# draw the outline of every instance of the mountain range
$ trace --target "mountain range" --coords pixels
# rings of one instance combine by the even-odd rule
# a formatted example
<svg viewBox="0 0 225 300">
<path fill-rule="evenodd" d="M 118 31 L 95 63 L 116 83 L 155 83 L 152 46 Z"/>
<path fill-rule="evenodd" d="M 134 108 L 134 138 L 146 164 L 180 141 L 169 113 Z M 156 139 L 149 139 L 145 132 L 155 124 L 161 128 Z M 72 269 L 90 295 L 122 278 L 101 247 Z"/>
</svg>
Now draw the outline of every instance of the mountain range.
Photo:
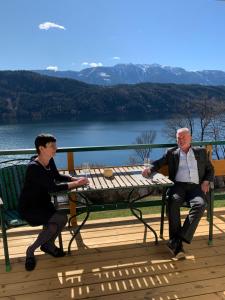
<svg viewBox="0 0 225 300">
<path fill-rule="evenodd" d="M 188 84 L 213 85 L 225 85 L 225 72 L 217 70 L 189 71 L 182 68 L 165 66 L 157 64 L 118 64 L 111 67 L 99 67 L 87 68 L 80 71 L 62 71 L 40 70 L 36 70 L 34 71 L 44 75 L 74 79 L 87 83 L 106 86 L 121 84 L 134 84 L 146 82 L 157 83 L 165 83 Z"/>
<path fill-rule="evenodd" d="M 144 118 L 163 118 L 183 111 L 183 107 L 187 100 L 194 104 L 196 100 L 203 99 L 214 99 L 220 101 L 225 101 L 225 86 L 212 86 L 150 83 L 142 83 L 130 85 L 102 86 L 87 84 L 80 81 L 64 78 L 58 78 L 41 75 L 34 72 L 24 71 L 0 71 L 0 120 L 9 121 L 40 120 L 61 119 L 84 119 L 93 120 L 96 118 L 105 119 L 112 118 L 129 119 L 134 117 L 140 120 Z"/>
</svg>

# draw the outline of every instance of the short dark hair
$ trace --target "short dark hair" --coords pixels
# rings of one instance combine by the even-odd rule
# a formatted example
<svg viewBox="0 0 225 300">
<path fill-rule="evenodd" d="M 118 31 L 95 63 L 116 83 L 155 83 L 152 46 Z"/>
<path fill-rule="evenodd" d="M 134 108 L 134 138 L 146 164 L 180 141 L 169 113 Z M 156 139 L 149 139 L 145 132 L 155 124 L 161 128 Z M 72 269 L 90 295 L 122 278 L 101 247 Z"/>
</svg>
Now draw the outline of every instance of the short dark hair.
<svg viewBox="0 0 225 300">
<path fill-rule="evenodd" d="M 35 145 L 38 155 L 40 152 L 39 147 L 41 146 L 45 147 L 47 143 L 52 142 L 56 142 L 56 139 L 53 135 L 49 134 L 40 134 L 36 137 L 35 141 Z"/>
</svg>

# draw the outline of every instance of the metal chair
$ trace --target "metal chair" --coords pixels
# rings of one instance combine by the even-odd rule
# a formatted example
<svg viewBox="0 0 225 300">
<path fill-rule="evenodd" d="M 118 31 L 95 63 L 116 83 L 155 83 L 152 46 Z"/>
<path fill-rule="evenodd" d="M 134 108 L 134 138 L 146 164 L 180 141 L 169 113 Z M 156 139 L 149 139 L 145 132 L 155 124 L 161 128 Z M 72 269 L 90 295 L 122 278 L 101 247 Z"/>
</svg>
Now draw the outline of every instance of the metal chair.
<svg viewBox="0 0 225 300">
<path fill-rule="evenodd" d="M 209 230 L 208 239 L 208 243 L 210 246 L 213 242 L 213 218 L 214 198 L 214 184 L 212 181 L 210 184 L 210 189 L 206 196 L 207 198 L 207 219 L 209 223 Z M 160 238 L 163 239 L 164 224 L 165 216 L 165 207 L 166 209 L 166 215 L 167 213 L 167 208 L 169 197 L 169 189 L 164 189 L 162 196 L 161 216 L 160 227 Z M 182 207 L 190 208 L 190 205 L 186 202 L 185 201 L 182 205 Z"/>
</svg>

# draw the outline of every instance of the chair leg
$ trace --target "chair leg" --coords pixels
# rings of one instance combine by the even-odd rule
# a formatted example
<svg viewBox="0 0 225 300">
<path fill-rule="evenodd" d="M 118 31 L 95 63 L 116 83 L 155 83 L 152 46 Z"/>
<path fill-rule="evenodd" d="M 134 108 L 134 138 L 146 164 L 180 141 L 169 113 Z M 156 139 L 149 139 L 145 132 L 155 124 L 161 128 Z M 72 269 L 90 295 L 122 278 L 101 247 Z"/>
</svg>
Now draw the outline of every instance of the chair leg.
<svg viewBox="0 0 225 300">
<path fill-rule="evenodd" d="M 61 250 L 63 251 L 63 245 L 61 231 L 58 236 L 59 245 Z"/>
<path fill-rule="evenodd" d="M 208 245 L 212 245 L 213 243 L 213 218 L 214 202 L 214 192 L 212 189 L 209 193 L 209 199 L 207 215 L 208 220 L 209 224 L 209 232 Z"/>
<path fill-rule="evenodd" d="M 3 208 L 0 208 L 0 217 L 1 221 L 2 235 L 4 250 L 5 260 L 5 264 L 6 272 L 7 272 L 11 271 L 11 267 L 8 248 L 7 236 L 6 227 L 5 223 L 4 216 Z"/>
<path fill-rule="evenodd" d="M 62 251 L 63 251 L 63 247 L 62 236 L 61 231 L 58 236 L 59 246 Z M 56 209 L 58 209 L 58 206 L 57 195 L 53 195 L 53 199 L 54 203 Z"/>
<path fill-rule="evenodd" d="M 163 191 L 162 200 L 161 213 L 160 228 L 160 238 L 163 239 L 164 223 L 165 207 L 166 204 L 165 203 L 166 191 L 165 190 Z"/>
</svg>

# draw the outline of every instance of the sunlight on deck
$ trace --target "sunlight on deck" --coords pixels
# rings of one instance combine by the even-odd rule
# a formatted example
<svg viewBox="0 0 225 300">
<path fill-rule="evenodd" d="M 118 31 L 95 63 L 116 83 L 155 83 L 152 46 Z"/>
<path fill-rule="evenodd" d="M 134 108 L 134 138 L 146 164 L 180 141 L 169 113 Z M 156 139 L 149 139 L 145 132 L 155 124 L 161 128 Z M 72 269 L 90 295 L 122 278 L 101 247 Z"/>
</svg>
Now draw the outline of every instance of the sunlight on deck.
<svg viewBox="0 0 225 300">
<path fill-rule="evenodd" d="M 105 300 L 118 299 L 144 299 L 159 300 L 182 299 L 197 300 L 210 299 L 225 299 L 225 209 L 216 209 L 214 223 L 214 242 L 212 246 L 208 246 L 208 224 L 204 216 L 198 228 L 194 239 L 191 245 L 185 245 L 186 259 L 178 261 L 172 257 L 166 246 L 166 240 L 160 240 L 158 245 L 154 245 L 154 239 L 151 233 L 146 233 L 142 225 L 131 217 L 93 221 L 90 220 L 72 246 L 72 255 L 61 258 L 53 258 L 37 250 L 37 266 L 33 272 L 25 272 L 24 267 L 24 255 L 27 245 L 32 242 L 37 232 L 37 228 L 25 227 L 9 231 L 9 246 L 12 259 L 12 269 L 10 273 L 5 273 L 2 243 L 0 253 L 0 299 L 17 299 L 21 300 L 32 299 L 99 299 Z M 149 215 L 148 221 L 152 224 L 153 228 L 159 233 L 159 215 Z M 65 248 L 68 244 L 70 235 L 64 230 L 63 237 Z M 169 229 L 165 225 L 165 235 Z"/>
</svg>

